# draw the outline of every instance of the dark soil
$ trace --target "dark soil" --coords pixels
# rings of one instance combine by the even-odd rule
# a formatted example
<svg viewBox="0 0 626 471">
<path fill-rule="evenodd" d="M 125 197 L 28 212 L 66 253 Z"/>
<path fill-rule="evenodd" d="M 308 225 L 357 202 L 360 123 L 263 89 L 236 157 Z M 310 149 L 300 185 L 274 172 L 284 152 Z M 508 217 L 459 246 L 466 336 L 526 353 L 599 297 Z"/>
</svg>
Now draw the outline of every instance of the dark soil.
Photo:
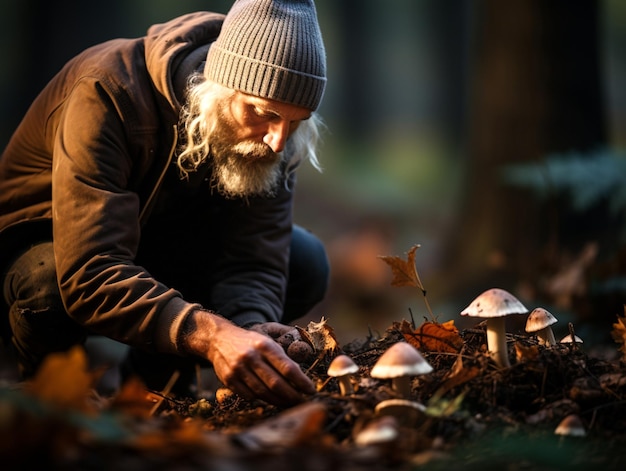
<svg viewBox="0 0 626 471">
<path fill-rule="evenodd" d="M 481 326 L 459 332 L 464 344 L 458 353 L 421 351 L 433 368 L 432 373 L 413 379 L 411 400 L 421 403 L 427 409 L 416 417 L 405 413 L 392 420 L 399 434 L 389 443 L 363 447 L 355 443 L 356 436 L 370 423 L 381 416 L 374 409 L 381 401 L 398 396 L 387 381 L 374 379 L 368 374 L 379 357 L 394 343 L 407 340 L 395 324 L 380 338 L 359 339 L 301 365 L 318 386 L 319 392 L 305 404 L 284 410 L 261 402 L 247 402 L 234 395 L 218 402 L 213 394 L 204 399 L 162 397 L 161 405 L 153 414 L 134 414 L 105 402 L 98 413 L 59 413 L 8 387 L 0 389 L 0 434 L 3 470 L 45 463 L 46 469 L 114 469 L 118 471 L 166 469 L 272 470 L 276 471 L 296 469 L 302 471 L 413 469 L 432 470 L 471 469 L 543 470 L 624 469 L 626 456 L 626 365 L 620 361 L 590 357 L 581 345 L 559 344 L 550 348 L 539 345 L 534 337 L 509 335 L 510 368 L 497 368 L 485 353 L 485 332 Z M 326 371 L 331 360 L 339 353 L 346 353 L 359 365 L 354 394 L 341 397 L 336 379 L 327 377 Z M 571 414 L 580 417 L 587 435 L 573 437 L 554 434 L 561 420 Z"/>
</svg>

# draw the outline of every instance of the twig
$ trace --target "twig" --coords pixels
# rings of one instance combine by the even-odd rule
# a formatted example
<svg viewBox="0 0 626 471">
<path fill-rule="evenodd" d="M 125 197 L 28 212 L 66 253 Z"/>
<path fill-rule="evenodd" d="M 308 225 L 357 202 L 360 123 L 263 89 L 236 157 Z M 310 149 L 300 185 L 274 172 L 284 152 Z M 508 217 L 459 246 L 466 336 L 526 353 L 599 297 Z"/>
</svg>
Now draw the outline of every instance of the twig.
<svg viewBox="0 0 626 471">
<path fill-rule="evenodd" d="M 148 415 L 150 416 L 154 415 L 162 403 L 165 398 L 169 393 L 178 379 L 180 374 L 177 369 L 172 375 L 169 380 L 165 387 L 161 393 L 161 399 L 156 402 Z"/>
</svg>

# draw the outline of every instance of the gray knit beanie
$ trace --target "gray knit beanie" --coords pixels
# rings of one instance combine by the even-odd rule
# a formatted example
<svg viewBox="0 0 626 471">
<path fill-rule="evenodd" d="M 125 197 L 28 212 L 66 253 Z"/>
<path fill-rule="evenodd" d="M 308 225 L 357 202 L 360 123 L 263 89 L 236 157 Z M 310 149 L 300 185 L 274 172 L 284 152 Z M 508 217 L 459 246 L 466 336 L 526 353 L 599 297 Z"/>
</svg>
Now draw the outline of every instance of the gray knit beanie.
<svg viewBox="0 0 626 471">
<path fill-rule="evenodd" d="M 320 103 L 326 83 L 326 61 L 324 45 L 318 23 L 315 6 L 312 0 L 237 0 L 227 14 L 219 36 L 209 49 L 205 69 L 205 77 L 233 89 L 253 95 L 316 110 Z"/>
</svg>

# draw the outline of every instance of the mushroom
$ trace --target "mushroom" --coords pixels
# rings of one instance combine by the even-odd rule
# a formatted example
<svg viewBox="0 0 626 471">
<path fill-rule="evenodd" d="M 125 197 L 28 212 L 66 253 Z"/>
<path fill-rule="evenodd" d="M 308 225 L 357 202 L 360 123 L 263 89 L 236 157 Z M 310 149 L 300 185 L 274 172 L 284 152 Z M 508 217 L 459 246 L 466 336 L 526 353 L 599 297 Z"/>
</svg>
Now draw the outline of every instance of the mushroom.
<svg viewBox="0 0 626 471">
<path fill-rule="evenodd" d="M 586 431 L 582 422 L 579 416 L 575 414 L 570 414 L 563 419 L 558 425 L 555 430 L 554 433 L 558 435 L 576 437 L 582 437 L 586 436 Z"/>
<path fill-rule="evenodd" d="M 354 392 L 351 381 L 352 375 L 358 372 L 359 368 L 350 357 L 344 354 L 341 354 L 334 358 L 330 364 L 327 371 L 328 376 L 337 378 L 342 396 L 350 395 Z"/>
<path fill-rule="evenodd" d="M 492 358 L 499 367 L 510 367 L 510 362 L 508 356 L 506 341 L 505 316 L 516 314 L 524 314 L 529 311 L 517 298 L 507 291 L 499 288 L 493 288 L 485 291 L 473 300 L 471 304 L 460 313 L 464 316 L 486 318 L 487 347 Z"/>
<path fill-rule="evenodd" d="M 584 343 L 582 339 L 577 335 L 574 335 L 574 339 L 572 343 L 572 334 L 568 334 L 562 338 L 559 342 L 560 343 L 569 343 L 580 344 Z"/>
<path fill-rule="evenodd" d="M 429 373 L 433 371 L 432 366 L 424 359 L 416 348 L 405 342 L 400 341 L 394 344 L 382 354 L 372 369 L 370 373 L 372 377 L 380 379 L 391 379 L 392 383 L 392 388 L 404 398 L 409 398 L 411 394 L 411 377 Z"/>
<path fill-rule="evenodd" d="M 539 343 L 548 347 L 555 345 L 556 341 L 551 326 L 558 321 L 550 312 L 543 308 L 537 307 L 528 316 L 525 328 L 526 332 L 535 334 L 539 340 Z"/>
<path fill-rule="evenodd" d="M 362 447 L 373 446 L 384 446 L 393 442 L 399 437 L 398 423 L 395 417 L 389 415 L 376 418 L 366 425 L 362 430 L 358 432 L 355 438 L 355 444 Z"/>
<path fill-rule="evenodd" d="M 417 423 L 419 419 L 425 415 L 426 406 L 418 402 L 407 399 L 391 398 L 382 401 L 375 406 L 375 411 L 378 416 L 393 416 L 402 426 L 412 427 Z"/>
</svg>

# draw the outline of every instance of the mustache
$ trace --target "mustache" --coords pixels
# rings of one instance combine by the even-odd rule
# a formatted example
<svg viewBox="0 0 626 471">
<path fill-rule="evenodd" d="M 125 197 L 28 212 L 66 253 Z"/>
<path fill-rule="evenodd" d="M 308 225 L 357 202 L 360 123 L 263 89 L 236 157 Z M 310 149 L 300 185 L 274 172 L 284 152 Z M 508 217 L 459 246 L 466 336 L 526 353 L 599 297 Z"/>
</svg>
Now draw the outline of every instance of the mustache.
<svg viewBox="0 0 626 471">
<path fill-rule="evenodd" d="M 280 154 L 275 153 L 267 144 L 250 141 L 245 141 L 234 144 L 231 149 L 236 153 L 244 157 L 248 158 L 264 160 L 275 161 L 280 160 Z"/>
</svg>

